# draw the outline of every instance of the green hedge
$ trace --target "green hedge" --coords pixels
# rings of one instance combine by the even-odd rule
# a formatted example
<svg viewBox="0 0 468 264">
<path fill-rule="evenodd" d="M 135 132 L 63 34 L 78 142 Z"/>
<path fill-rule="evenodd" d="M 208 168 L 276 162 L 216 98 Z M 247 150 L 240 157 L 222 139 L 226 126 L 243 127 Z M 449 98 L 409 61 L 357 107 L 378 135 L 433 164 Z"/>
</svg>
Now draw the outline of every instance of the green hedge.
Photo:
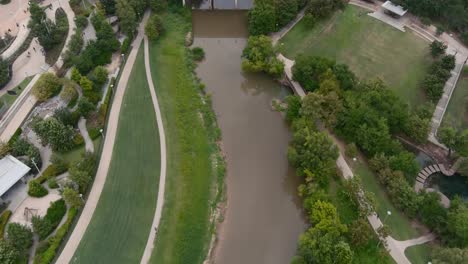
<svg viewBox="0 0 468 264">
<path fill-rule="evenodd" d="M 5 210 L 0 217 L 0 238 L 3 238 L 5 228 L 8 221 L 12 213 L 10 210 Z"/>
<path fill-rule="evenodd" d="M 47 189 L 42 186 L 37 180 L 30 180 L 28 184 L 28 195 L 34 197 L 43 197 L 48 194 L 48 193 Z"/>
<path fill-rule="evenodd" d="M 61 199 L 51 203 L 51 206 L 47 210 L 46 215 L 42 218 L 37 216 L 33 216 L 32 221 L 34 232 L 39 235 L 40 240 L 43 240 L 55 230 L 66 213 L 67 209 L 64 199 Z"/>
<path fill-rule="evenodd" d="M 41 254 L 36 254 L 34 260 L 34 264 L 48 264 L 52 262 L 55 257 L 58 248 L 61 242 L 64 238 L 71 226 L 74 218 L 77 213 L 77 208 L 71 208 L 68 212 L 67 219 L 65 223 L 58 229 L 55 235 L 51 237 L 47 240 L 48 246 Z"/>
<path fill-rule="evenodd" d="M 63 173 L 68 170 L 65 168 L 60 168 L 57 166 L 53 164 L 51 164 L 46 168 L 42 174 L 42 175 L 34 180 L 41 184 L 45 182 L 49 179 L 53 177 L 57 176 Z"/>
</svg>

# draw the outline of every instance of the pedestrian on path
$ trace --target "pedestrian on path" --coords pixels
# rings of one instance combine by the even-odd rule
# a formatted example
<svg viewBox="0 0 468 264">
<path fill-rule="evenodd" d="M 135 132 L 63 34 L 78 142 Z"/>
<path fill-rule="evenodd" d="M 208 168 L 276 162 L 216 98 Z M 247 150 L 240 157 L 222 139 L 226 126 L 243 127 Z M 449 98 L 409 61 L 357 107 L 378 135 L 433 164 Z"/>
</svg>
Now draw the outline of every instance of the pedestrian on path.
<svg viewBox="0 0 468 264">
<path fill-rule="evenodd" d="M 35 53 L 36 51 L 36 50 L 34 46 L 33 49 Z"/>
</svg>

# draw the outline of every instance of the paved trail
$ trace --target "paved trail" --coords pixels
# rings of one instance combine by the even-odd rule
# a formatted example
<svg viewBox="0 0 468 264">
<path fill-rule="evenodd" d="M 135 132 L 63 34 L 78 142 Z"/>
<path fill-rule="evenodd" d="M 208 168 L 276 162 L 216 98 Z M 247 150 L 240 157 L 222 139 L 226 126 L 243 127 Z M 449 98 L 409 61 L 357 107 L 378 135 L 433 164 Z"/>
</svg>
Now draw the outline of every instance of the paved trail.
<svg viewBox="0 0 468 264">
<path fill-rule="evenodd" d="M 86 119 L 82 117 L 79 121 L 78 123 L 78 127 L 83 138 L 85 142 L 85 148 L 87 152 L 88 152 L 94 153 L 94 145 L 92 140 L 89 135 L 86 125 Z"/>
<path fill-rule="evenodd" d="M 166 179 L 166 171 L 167 165 L 165 133 L 160 109 L 158 102 L 156 93 L 152 78 L 150 65 L 149 58 L 149 53 L 148 40 L 146 35 L 144 39 L 145 63 L 145 67 L 147 80 L 150 91 L 153 104 L 156 116 L 160 139 L 161 163 L 160 179 L 155 214 L 150 232 L 144 252 L 140 263 L 145 264 L 149 262 L 154 245 L 154 241 L 156 236 L 156 231 L 159 225 L 162 213 L 162 209 L 164 204 L 165 183 Z"/>
<path fill-rule="evenodd" d="M 94 182 L 90 193 L 82 213 L 65 247 L 61 253 L 56 263 L 70 263 L 73 256 L 91 220 L 97 205 L 107 177 L 110 164 L 117 131 L 120 111 L 128 80 L 138 52 L 139 47 L 143 38 L 144 31 L 144 27 L 149 16 L 147 12 L 139 26 L 138 34 L 132 44 L 132 49 L 128 57 L 127 62 L 124 68 L 119 82 L 117 86 L 108 121 L 101 158 Z"/>
</svg>

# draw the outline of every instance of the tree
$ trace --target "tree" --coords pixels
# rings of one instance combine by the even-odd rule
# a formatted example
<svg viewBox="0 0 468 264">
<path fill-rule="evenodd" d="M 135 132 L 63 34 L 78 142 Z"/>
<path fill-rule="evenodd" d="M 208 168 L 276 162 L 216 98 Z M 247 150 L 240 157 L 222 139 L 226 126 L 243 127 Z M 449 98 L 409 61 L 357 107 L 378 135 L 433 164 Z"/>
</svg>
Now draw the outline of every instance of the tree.
<svg viewBox="0 0 468 264">
<path fill-rule="evenodd" d="M 79 84 L 83 90 L 84 91 L 89 91 L 93 90 L 93 82 L 90 80 L 85 76 L 81 76 L 79 83 Z"/>
<path fill-rule="evenodd" d="M 41 76 L 34 85 L 32 89 L 32 92 L 39 101 L 43 101 L 49 98 L 58 94 L 59 93 L 62 86 L 60 80 L 55 74 L 51 73 L 45 73 L 41 75 Z"/>
<path fill-rule="evenodd" d="M 78 108 L 77 110 L 80 115 L 86 118 L 89 117 L 90 113 L 96 110 L 96 108 L 94 104 L 89 101 L 86 97 L 84 97 L 80 99 L 78 103 Z"/>
<path fill-rule="evenodd" d="M 80 186 L 80 192 L 84 192 L 88 186 L 92 179 L 90 173 L 86 171 L 80 169 L 75 166 L 72 166 L 69 171 L 70 175 L 70 179 Z"/>
<path fill-rule="evenodd" d="M 71 70 L 71 80 L 72 80 L 78 84 L 79 84 L 80 81 L 82 76 L 80 73 L 80 71 L 76 68 L 74 66 Z"/>
<path fill-rule="evenodd" d="M 276 12 L 274 7 L 271 1 L 265 0 L 260 1 L 255 1 L 254 7 L 249 11 L 248 16 L 248 29 L 250 34 L 254 36 L 259 35 L 265 35 L 276 30 Z"/>
<path fill-rule="evenodd" d="M 328 183 L 329 179 L 336 171 L 336 166 L 335 162 L 338 157 L 338 149 L 327 135 L 321 132 L 314 131 L 308 126 L 303 123 L 298 126 L 299 122 L 295 122 L 297 127 L 294 128 L 294 132 L 290 147 L 288 151 L 288 157 L 291 163 L 297 170 L 297 174 L 300 176 L 306 177 L 306 181 L 315 181 L 322 185 L 326 185 Z"/>
<path fill-rule="evenodd" d="M 78 120 L 72 112 L 66 107 L 62 107 L 60 108 L 55 110 L 54 113 L 54 117 L 62 123 L 67 126 L 70 126 L 75 127 L 77 123 Z"/>
<path fill-rule="evenodd" d="M 334 66 L 334 62 L 328 59 L 321 57 L 308 56 L 300 55 L 296 58 L 296 62 L 292 70 L 294 80 L 299 82 L 305 90 L 311 92 L 319 88 L 320 78 L 321 75 Z"/>
<path fill-rule="evenodd" d="M 33 236 L 32 232 L 30 228 L 24 225 L 17 223 L 9 223 L 7 229 L 7 237 L 8 239 L 15 248 L 20 252 L 22 252 L 30 248 L 32 244 L 33 240 Z"/>
<path fill-rule="evenodd" d="M 116 3 L 116 13 L 118 17 L 120 22 L 119 22 L 123 32 L 128 35 L 133 35 L 133 33 L 137 25 L 137 19 L 136 14 L 134 9 L 127 0 L 117 0 Z"/>
<path fill-rule="evenodd" d="M 146 25 L 145 26 L 145 33 L 149 39 L 153 41 L 158 39 L 161 33 L 162 29 L 162 19 L 157 15 L 153 14 L 149 19 Z"/>
<path fill-rule="evenodd" d="M 276 20 L 278 24 L 278 28 L 277 29 L 284 26 L 289 23 L 289 22 L 295 18 L 298 11 L 298 5 L 297 0 L 273 0 L 275 4 L 276 16 Z"/>
<path fill-rule="evenodd" d="M 438 193 L 434 192 L 423 192 L 421 194 L 422 198 L 418 212 L 419 215 L 422 222 L 430 228 L 440 233 L 444 231 L 446 227 L 447 221 L 447 213 L 440 203 L 440 197 Z"/>
<path fill-rule="evenodd" d="M 453 149 L 456 148 L 459 138 L 455 129 L 451 127 L 442 127 L 439 131 L 438 136 L 442 143 L 446 145 L 448 147 L 449 151 L 448 156 L 450 157 Z"/>
<path fill-rule="evenodd" d="M 353 253 L 348 243 L 347 243 L 343 241 L 339 241 L 335 246 L 335 258 L 334 263 L 339 264 L 349 264 L 353 262 Z"/>
<path fill-rule="evenodd" d="M 48 194 L 48 193 L 47 189 L 43 187 L 40 183 L 35 180 L 30 180 L 28 183 L 28 195 L 34 197 L 43 197 Z"/>
<path fill-rule="evenodd" d="M 111 15 L 115 13 L 115 0 L 99 0 L 99 1 L 102 5 L 103 6 L 105 11 L 107 15 Z"/>
<path fill-rule="evenodd" d="M 62 194 L 63 198 L 67 204 L 71 207 L 78 208 L 82 206 L 82 201 L 79 193 L 75 190 L 71 188 L 67 187 L 65 187 Z"/>
<path fill-rule="evenodd" d="M 270 38 L 261 34 L 261 36 L 253 36 L 249 37 L 246 48 L 243 50 L 242 57 L 242 70 L 249 72 L 264 72 L 269 74 L 275 77 L 279 77 L 282 73 L 284 68 L 284 64 L 276 58 Z"/>
<path fill-rule="evenodd" d="M 50 144 L 53 150 L 62 152 L 65 151 L 70 150 L 73 145 L 72 141 L 74 133 L 72 126 L 67 126 L 62 123 L 55 118 L 51 116 L 50 118 L 36 122 L 33 127 L 34 132 L 38 135 L 41 140 L 41 143 L 44 145 Z"/>
<path fill-rule="evenodd" d="M 301 103 L 301 98 L 298 96 L 294 95 L 290 95 L 285 98 L 286 105 L 287 103 L 286 116 L 286 121 L 287 119 L 290 123 L 291 122 L 300 117 Z"/>
<path fill-rule="evenodd" d="M 150 0 L 150 6 L 152 11 L 155 12 L 161 12 L 165 10 L 166 10 L 168 5 L 167 0 Z"/>
<path fill-rule="evenodd" d="M 308 13 L 319 19 L 322 19 L 328 17 L 334 11 L 340 8 L 344 8 L 344 1 L 340 0 L 310 0 L 308 5 L 307 12 Z"/>
<path fill-rule="evenodd" d="M 91 73 L 89 77 L 89 78 L 95 85 L 95 86 L 100 88 L 107 82 L 108 76 L 108 72 L 106 68 L 102 66 L 97 66 Z"/>
<path fill-rule="evenodd" d="M 0 242 L 0 263 L 7 264 L 15 264 L 17 260 L 19 257 L 19 253 L 17 249 L 8 241 L 1 239 Z"/>
<path fill-rule="evenodd" d="M 468 264 L 468 248 L 436 248 L 436 249 L 432 251 L 432 263 L 437 264 Z"/>
<path fill-rule="evenodd" d="M 445 54 L 447 47 L 444 43 L 437 40 L 434 40 L 430 45 L 431 55 L 435 58 L 436 58 L 444 54 Z"/>
<path fill-rule="evenodd" d="M 461 201 L 459 197 L 451 201 L 451 206 L 448 213 L 447 221 L 447 225 L 449 234 L 451 234 L 450 238 L 450 242 L 454 245 L 461 247 L 465 247 L 468 246 L 468 208 L 465 202 Z"/>
<path fill-rule="evenodd" d="M 349 228 L 351 242 L 354 246 L 359 247 L 367 245 L 369 241 L 372 237 L 372 232 L 373 232 L 370 228 L 368 223 L 365 219 L 361 218 L 358 219 L 352 222 Z"/>
</svg>

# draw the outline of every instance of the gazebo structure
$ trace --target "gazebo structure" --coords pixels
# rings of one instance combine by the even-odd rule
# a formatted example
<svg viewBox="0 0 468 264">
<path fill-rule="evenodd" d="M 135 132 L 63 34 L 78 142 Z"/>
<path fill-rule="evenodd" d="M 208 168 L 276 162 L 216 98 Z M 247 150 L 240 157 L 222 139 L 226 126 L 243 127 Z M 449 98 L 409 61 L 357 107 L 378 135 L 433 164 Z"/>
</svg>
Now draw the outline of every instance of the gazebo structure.
<svg viewBox="0 0 468 264">
<path fill-rule="evenodd" d="M 3 199 L 1 197 L 13 186 L 20 180 L 25 181 L 24 177 L 31 169 L 20 161 L 11 155 L 7 155 L 2 159 L 0 161 L 0 203 L 3 203 Z"/>
<path fill-rule="evenodd" d="M 398 5 L 396 5 L 390 1 L 386 1 L 383 5 L 382 3 L 382 8 L 384 9 L 385 13 L 395 18 L 400 18 L 406 14 L 408 12 L 402 6 Z"/>
</svg>

